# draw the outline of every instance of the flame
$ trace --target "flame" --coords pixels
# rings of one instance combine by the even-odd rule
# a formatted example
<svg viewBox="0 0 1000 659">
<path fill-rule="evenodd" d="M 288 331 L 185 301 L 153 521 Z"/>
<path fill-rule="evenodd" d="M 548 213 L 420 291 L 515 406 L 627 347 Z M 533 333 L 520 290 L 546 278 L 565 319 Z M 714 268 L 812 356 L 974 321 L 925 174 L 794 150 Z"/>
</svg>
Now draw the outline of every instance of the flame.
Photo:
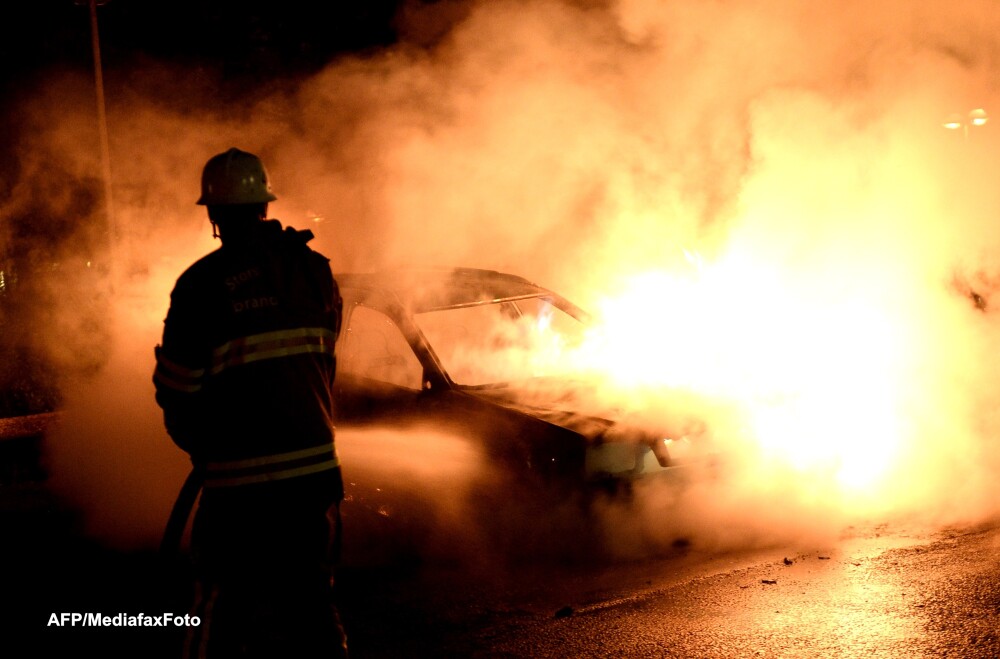
<svg viewBox="0 0 1000 659">
<path fill-rule="evenodd" d="M 576 356 L 590 368 L 607 374 L 622 389 L 669 387 L 724 401 L 741 417 L 740 431 L 767 462 L 775 461 L 813 479 L 827 479 L 845 496 L 875 494 L 900 458 L 906 430 L 900 419 L 905 372 L 903 356 L 910 347 L 904 320 L 874 297 L 843 296 L 835 299 L 807 286 L 796 288 L 777 269 L 734 251 L 715 263 L 706 263 L 699 254 L 688 252 L 690 267 L 686 272 L 650 271 L 629 278 L 620 294 L 604 298 L 598 310 L 599 321 Z"/>
</svg>

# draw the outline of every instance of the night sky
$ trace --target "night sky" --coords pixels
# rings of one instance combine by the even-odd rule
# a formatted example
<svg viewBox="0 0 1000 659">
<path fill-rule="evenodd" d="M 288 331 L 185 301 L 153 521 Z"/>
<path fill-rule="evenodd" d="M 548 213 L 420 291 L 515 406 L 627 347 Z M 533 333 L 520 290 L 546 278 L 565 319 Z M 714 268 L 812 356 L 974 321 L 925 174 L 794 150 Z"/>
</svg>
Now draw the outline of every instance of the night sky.
<svg viewBox="0 0 1000 659">
<path fill-rule="evenodd" d="M 110 113 L 128 91 L 188 114 L 208 112 L 258 99 L 314 73 L 341 56 L 373 53 L 398 42 L 397 17 L 404 4 L 399 0 L 372 0 L 358 3 L 285 1 L 179 0 L 158 3 L 147 0 L 100 0 L 97 9 L 103 87 Z M 42 97 L 67 75 L 85 85 L 94 80 L 94 61 L 88 0 L 35 0 L 19 5 L 7 37 L 0 44 L 4 66 L 0 68 L 0 96 L 5 113 L 0 125 L 0 194 L 8 199 L 25 172 L 22 149 L 26 136 L 37 130 L 39 122 L 49 121 L 36 110 L 25 110 L 27 100 Z M 19 233 L 32 232 L 38 221 L 24 218 L 32 211 L 22 208 L 5 217 Z M 85 212 L 97 202 L 90 186 L 85 186 L 75 207 Z M 169 87 L 165 87 L 151 72 L 171 70 Z M 63 99 L 66 104 L 96 104 L 86 99 L 84 95 Z M 416 0 L 409 7 L 430 5 Z"/>
<path fill-rule="evenodd" d="M 151 2 L 147 0 L 111 0 L 97 8 L 102 60 L 106 77 L 147 60 L 216 70 L 229 85 L 314 71 L 341 53 L 360 52 L 395 42 L 394 17 L 402 3 L 397 0 L 370 0 L 348 3 L 301 0 L 265 1 L 199 0 L 175 0 L 171 2 Z M 5 64 L 2 75 L 6 94 L 14 94 L 47 71 L 93 68 L 89 12 L 84 0 L 36 0 L 17 5 L 17 16 L 8 23 L 10 35 L 0 46 Z"/>
</svg>

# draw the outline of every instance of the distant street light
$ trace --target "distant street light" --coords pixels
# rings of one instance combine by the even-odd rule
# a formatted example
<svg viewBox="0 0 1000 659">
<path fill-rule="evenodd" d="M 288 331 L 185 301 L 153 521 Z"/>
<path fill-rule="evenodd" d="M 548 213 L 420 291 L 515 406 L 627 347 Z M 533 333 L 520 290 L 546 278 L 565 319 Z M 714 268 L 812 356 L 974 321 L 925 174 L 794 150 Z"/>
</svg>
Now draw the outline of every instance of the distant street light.
<svg viewBox="0 0 1000 659">
<path fill-rule="evenodd" d="M 114 275 L 117 229 L 115 219 L 112 191 L 112 183 L 109 141 L 106 112 L 97 15 L 96 6 L 105 4 L 110 0 L 73 0 L 76 5 L 88 5 L 90 18 L 92 48 L 93 52 L 97 106 L 98 132 L 101 152 L 102 170 L 104 185 L 106 218 L 109 237 L 109 265 Z"/>
<path fill-rule="evenodd" d="M 981 108 L 977 108 L 968 112 L 965 116 L 957 113 L 950 115 L 943 124 L 943 127 L 950 130 L 962 130 L 965 138 L 968 139 L 968 132 L 970 127 L 980 127 L 985 125 L 988 121 L 988 115 L 985 110 Z"/>
</svg>

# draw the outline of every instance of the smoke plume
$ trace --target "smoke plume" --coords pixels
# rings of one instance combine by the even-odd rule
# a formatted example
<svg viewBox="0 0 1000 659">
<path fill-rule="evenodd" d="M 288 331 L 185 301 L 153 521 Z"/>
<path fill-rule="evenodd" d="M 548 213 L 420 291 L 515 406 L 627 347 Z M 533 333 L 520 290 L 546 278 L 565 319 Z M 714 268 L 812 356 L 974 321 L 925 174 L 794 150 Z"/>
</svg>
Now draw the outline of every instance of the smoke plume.
<svg viewBox="0 0 1000 659">
<path fill-rule="evenodd" d="M 666 386 L 705 403 L 701 411 L 736 470 L 729 485 L 699 488 L 675 517 L 607 515 L 610 533 L 636 523 L 653 540 L 743 526 L 738 540 L 713 536 L 720 545 L 759 537 L 775 526 L 799 533 L 824 511 L 836 525 L 857 516 L 927 515 L 932 521 L 956 521 L 997 513 L 990 482 L 1000 460 L 994 441 L 998 426 L 1000 233 L 991 230 L 1000 206 L 995 180 L 996 125 L 971 121 L 997 104 L 1000 18 L 987 0 L 905 2 L 813 4 L 782 0 L 701 1 L 505 1 L 414 4 L 400 14 L 401 41 L 381 51 L 339 58 L 317 75 L 235 103 L 213 103 L 211 78 L 162 65 L 119 71 L 106 81 L 115 209 L 115 282 L 104 281 L 106 219 L 100 211 L 97 149 L 88 83 L 69 76 L 47 79 L 21 98 L 17 177 L 0 214 L 43 229 L 45 235 L 3 227 L 0 249 L 36 263 L 48 306 L 27 315 L 48 357 L 64 375 L 66 417 L 50 442 L 53 481 L 86 509 L 95 534 L 132 543 L 155 537 L 184 472 L 184 456 L 169 444 L 152 399 L 152 356 L 173 281 L 185 266 L 214 247 L 203 211 L 194 205 L 201 167 L 209 156 L 236 145 L 265 158 L 279 199 L 270 210 L 287 224 L 310 229 L 338 272 L 403 264 L 463 265 L 513 271 L 562 292 L 597 315 L 600 329 L 586 363 L 616 384 L 608 392 L 653 426 L 670 420 L 653 389 Z M 651 512 L 668 500 L 655 493 L 642 501 Z"/>
</svg>

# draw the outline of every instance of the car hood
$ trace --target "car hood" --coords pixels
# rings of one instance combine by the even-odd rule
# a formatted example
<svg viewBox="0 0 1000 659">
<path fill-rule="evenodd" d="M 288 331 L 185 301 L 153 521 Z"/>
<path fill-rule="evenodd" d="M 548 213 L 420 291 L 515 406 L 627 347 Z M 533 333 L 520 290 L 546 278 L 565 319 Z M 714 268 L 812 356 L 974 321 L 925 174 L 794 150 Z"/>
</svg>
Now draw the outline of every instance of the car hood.
<svg viewBox="0 0 1000 659">
<path fill-rule="evenodd" d="M 698 413 L 698 400 L 674 396 L 661 399 L 652 414 L 642 414 L 640 410 L 625 410 L 608 404 L 599 394 L 602 390 L 598 385 L 576 381 L 545 378 L 524 383 L 517 383 L 496 387 L 464 389 L 465 393 L 492 404 L 507 408 L 573 432 L 585 439 L 596 458 L 595 470 L 647 472 L 671 465 L 687 463 L 714 455 L 712 433 Z"/>
<path fill-rule="evenodd" d="M 622 421 L 622 413 L 620 409 L 597 402 L 596 387 L 570 381 L 560 382 L 547 381 L 543 384 L 533 382 L 525 385 L 482 388 L 466 388 L 462 390 L 469 395 L 494 405 L 498 405 L 574 432 L 590 440 L 597 440 Z"/>
<path fill-rule="evenodd" d="M 639 423 L 620 409 L 601 402 L 596 387 L 574 382 L 560 384 L 547 380 L 542 387 L 533 381 L 526 386 L 508 386 L 464 389 L 465 393 L 494 405 L 501 406 L 568 430 L 585 439 L 588 446 L 585 463 L 588 475 L 596 477 L 613 476 L 637 477 L 664 471 L 690 462 L 693 456 L 692 443 L 680 424 L 672 433 L 664 429 L 651 427 L 649 423 Z"/>
</svg>

